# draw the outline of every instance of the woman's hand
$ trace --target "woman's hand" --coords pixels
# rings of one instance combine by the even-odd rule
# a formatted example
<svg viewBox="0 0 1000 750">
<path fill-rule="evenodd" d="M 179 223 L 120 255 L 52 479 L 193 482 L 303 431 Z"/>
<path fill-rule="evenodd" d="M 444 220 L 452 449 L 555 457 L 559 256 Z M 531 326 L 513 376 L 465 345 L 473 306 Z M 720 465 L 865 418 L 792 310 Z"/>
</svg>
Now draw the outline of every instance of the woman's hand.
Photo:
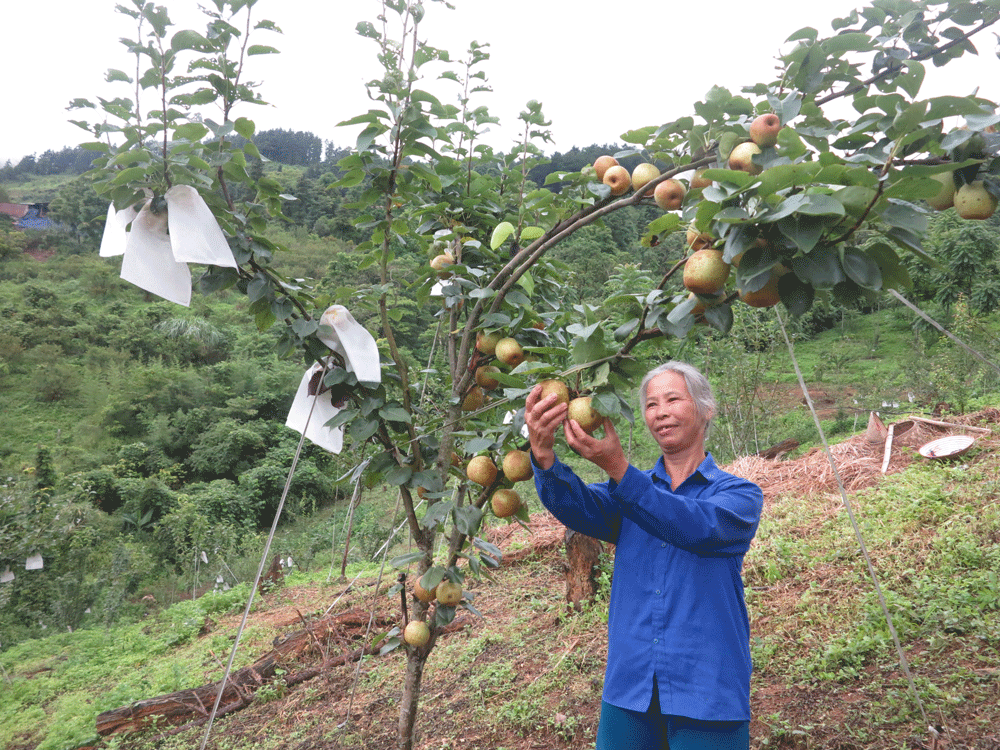
<svg viewBox="0 0 1000 750">
<path fill-rule="evenodd" d="M 556 428 L 565 420 L 569 405 L 557 401 L 557 394 L 553 393 L 542 398 L 542 389 L 539 384 L 527 396 L 525 411 L 525 422 L 528 427 L 531 451 L 535 461 L 542 469 L 549 469 L 555 461 L 554 444 Z"/>
<path fill-rule="evenodd" d="M 575 420 L 565 420 L 564 430 L 569 446 L 584 458 L 592 462 L 604 471 L 616 482 L 620 482 L 628 469 L 629 464 L 626 458 L 618 435 L 610 419 L 605 418 L 603 423 L 604 437 L 599 439 L 585 432 Z"/>
</svg>

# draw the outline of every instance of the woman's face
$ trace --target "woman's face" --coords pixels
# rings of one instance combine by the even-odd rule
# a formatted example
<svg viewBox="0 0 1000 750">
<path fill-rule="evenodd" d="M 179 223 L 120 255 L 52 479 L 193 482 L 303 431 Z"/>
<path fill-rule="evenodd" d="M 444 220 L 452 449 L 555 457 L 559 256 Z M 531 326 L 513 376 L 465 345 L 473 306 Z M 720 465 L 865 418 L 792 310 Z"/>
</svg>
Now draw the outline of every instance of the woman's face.
<svg viewBox="0 0 1000 750">
<path fill-rule="evenodd" d="M 675 454 L 691 448 L 703 449 L 706 421 L 699 416 L 696 406 L 687 389 L 683 376 L 679 372 L 667 371 L 653 378 L 648 385 L 644 417 L 649 430 L 665 455 Z"/>
</svg>

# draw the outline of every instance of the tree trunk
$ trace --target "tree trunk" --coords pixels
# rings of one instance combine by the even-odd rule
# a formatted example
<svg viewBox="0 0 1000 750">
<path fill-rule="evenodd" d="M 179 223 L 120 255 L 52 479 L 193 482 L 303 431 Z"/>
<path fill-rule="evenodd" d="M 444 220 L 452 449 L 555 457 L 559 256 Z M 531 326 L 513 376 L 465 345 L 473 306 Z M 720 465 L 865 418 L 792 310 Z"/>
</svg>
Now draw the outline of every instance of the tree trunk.
<svg viewBox="0 0 1000 750">
<path fill-rule="evenodd" d="M 566 599 L 571 608 L 576 611 L 581 611 L 583 603 L 594 598 L 598 589 L 596 569 L 604 546 L 600 541 L 567 528 L 565 535 L 565 543 L 567 560 L 566 575 Z"/>
<path fill-rule="evenodd" d="M 404 688 L 401 698 L 398 744 L 399 750 L 413 750 L 415 738 L 414 733 L 415 724 L 418 713 L 418 706 L 421 680 L 430 648 L 426 647 L 418 649 L 414 648 L 408 649 L 406 674 Z M 433 636 L 431 642 L 427 646 L 433 646 Z"/>
</svg>

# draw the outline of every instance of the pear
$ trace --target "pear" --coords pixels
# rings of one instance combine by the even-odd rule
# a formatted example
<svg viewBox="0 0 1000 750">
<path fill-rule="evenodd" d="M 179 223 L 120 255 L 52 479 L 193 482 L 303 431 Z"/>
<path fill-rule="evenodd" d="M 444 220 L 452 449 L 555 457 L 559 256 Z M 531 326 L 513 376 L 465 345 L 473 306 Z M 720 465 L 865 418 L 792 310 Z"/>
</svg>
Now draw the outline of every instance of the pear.
<svg viewBox="0 0 1000 750">
<path fill-rule="evenodd" d="M 502 339 L 495 344 L 495 354 L 498 360 L 512 368 L 516 367 L 524 361 L 525 356 L 522 347 L 514 338 L 508 337 Z"/>
<path fill-rule="evenodd" d="M 453 265 L 455 261 L 450 252 L 446 252 L 435 256 L 430 262 L 431 268 L 438 272 L 438 277 L 445 278 L 451 276 L 451 273 L 446 270 L 448 266 Z"/>
<path fill-rule="evenodd" d="M 782 127 L 779 117 L 774 112 L 757 117 L 751 124 L 749 128 L 749 134 L 752 141 L 760 147 L 765 147 L 774 146 L 777 142 L 779 133 Z"/>
<path fill-rule="evenodd" d="M 603 181 L 606 173 L 610 167 L 618 165 L 618 160 L 609 155 L 601 155 L 595 161 L 593 167 L 595 175 L 598 181 Z"/>
<path fill-rule="evenodd" d="M 778 289 L 780 274 L 773 271 L 764 287 L 756 291 L 750 292 L 746 292 L 740 291 L 740 299 L 746 304 L 752 307 L 761 308 L 774 307 L 780 300 L 780 295 Z"/>
<path fill-rule="evenodd" d="M 713 248 L 704 248 L 693 253 L 684 266 L 683 283 L 688 290 L 697 294 L 708 295 L 713 295 L 723 288 L 730 274 L 731 266 L 723 260 L 723 252 Z"/>
<path fill-rule="evenodd" d="M 481 353 L 487 355 L 494 355 L 497 344 L 502 338 L 499 333 L 486 333 L 481 331 L 477 333 L 476 344 L 476 349 Z"/>
<path fill-rule="evenodd" d="M 701 168 L 694 173 L 690 180 L 690 187 L 692 190 L 697 189 L 702 189 L 712 185 L 712 181 L 704 177 L 704 174 L 707 170 L 707 168 Z"/>
<path fill-rule="evenodd" d="M 549 379 L 543 381 L 539 384 L 542 388 L 540 401 L 554 392 L 557 396 L 556 404 L 563 403 L 569 403 L 569 392 L 567 386 L 562 381 L 554 379 Z"/>
<path fill-rule="evenodd" d="M 753 162 L 753 156 L 761 153 L 761 149 L 755 142 L 749 141 L 736 145 L 731 152 L 728 162 L 728 167 L 734 170 L 743 171 L 753 175 L 759 174 L 763 168 Z"/>
<path fill-rule="evenodd" d="M 982 181 L 975 181 L 962 186 L 954 196 L 954 205 L 956 212 L 964 219 L 984 220 L 991 217 L 995 211 L 998 203 L 997 198 L 990 194 Z"/>
<path fill-rule="evenodd" d="M 439 604 L 449 606 L 455 606 L 461 601 L 462 595 L 462 585 L 447 579 L 438 584 L 436 597 Z"/>
<path fill-rule="evenodd" d="M 429 603 L 435 599 L 437 590 L 437 586 L 430 590 L 425 589 L 418 579 L 414 584 L 413 591 L 414 596 L 419 600 L 425 603 Z"/>
<path fill-rule="evenodd" d="M 493 365 L 485 365 L 477 368 L 475 378 L 478 385 L 487 390 L 491 390 L 496 389 L 499 385 L 499 380 L 494 377 L 494 374 L 500 372 L 499 368 Z"/>
<path fill-rule="evenodd" d="M 497 475 L 498 470 L 492 459 L 487 456 L 476 456 L 470 460 L 466 468 L 466 474 L 469 480 L 483 486 L 490 486 L 494 481 Z"/>
<path fill-rule="evenodd" d="M 502 463 L 503 472 L 507 479 L 513 482 L 523 481 L 531 478 L 533 474 L 530 457 L 527 452 L 520 450 L 511 450 L 504 457 Z"/>
<path fill-rule="evenodd" d="M 486 398 L 481 387 L 476 385 L 471 388 L 463 399 L 461 407 L 462 411 L 475 411 L 479 409 L 485 404 Z"/>
<path fill-rule="evenodd" d="M 683 184 L 678 180 L 671 178 L 657 184 L 653 193 L 654 200 L 659 207 L 664 210 L 676 210 L 681 208 L 685 196 L 686 190 Z"/>
<path fill-rule="evenodd" d="M 491 499 L 491 507 L 495 515 L 499 518 L 506 518 L 516 513 L 520 507 L 521 501 L 519 494 L 514 489 L 500 489 L 495 492 Z"/>
<path fill-rule="evenodd" d="M 688 247 L 695 251 L 710 247 L 714 241 L 713 235 L 698 230 L 692 222 L 686 231 L 685 241 Z"/>
<path fill-rule="evenodd" d="M 927 199 L 927 204 L 937 211 L 943 211 L 953 206 L 956 191 L 953 172 L 938 173 L 940 174 L 931 175 L 931 179 L 940 183 L 941 187 L 936 195 Z"/>
<path fill-rule="evenodd" d="M 602 182 L 611 188 L 611 195 L 616 196 L 622 195 L 630 189 L 631 185 L 631 178 L 627 169 L 620 165 L 615 165 L 608 168 L 604 175 Z"/>
<path fill-rule="evenodd" d="M 567 415 L 568 419 L 576 421 L 585 432 L 592 434 L 603 422 L 604 417 L 591 406 L 592 401 L 590 396 L 581 396 L 570 401 Z"/>
<path fill-rule="evenodd" d="M 659 169 L 653 164 L 645 162 L 636 166 L 632 173 L 631 180 L 633 189 L 637 192 L 641 191 L 648 183 L 660 175 Z"/>
<path fill-rule="evenodd" d="M 426 623 L 414 620 L 408 623 L 403 632 L 403 640 L 408 644 L 415 647 L 421 647 L 427 644 L 430 638 L 430 631 Z"/>
</svg>

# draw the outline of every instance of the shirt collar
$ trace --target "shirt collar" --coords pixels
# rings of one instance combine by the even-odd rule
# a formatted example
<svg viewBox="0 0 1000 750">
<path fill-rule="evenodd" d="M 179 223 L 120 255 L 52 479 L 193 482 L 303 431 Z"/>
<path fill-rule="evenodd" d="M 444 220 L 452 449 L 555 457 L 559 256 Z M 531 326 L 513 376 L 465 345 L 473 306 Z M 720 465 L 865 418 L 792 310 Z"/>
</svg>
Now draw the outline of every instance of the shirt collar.
<svg viewBox="0 0 1000 750">
<path fill-rule="evenodd" d="M 711 482 L 718 478 L 723 473 L 716 463 L 711 453 L 706 451 L 706 456 L 696 469 L 694 474 L 700 474 L 706 481 Z M 652 471 L 653 475 L 669 485 L 670 483 L 670 478 L 666 471 L 663 455 L 661 455 Z"/>
</svg>

